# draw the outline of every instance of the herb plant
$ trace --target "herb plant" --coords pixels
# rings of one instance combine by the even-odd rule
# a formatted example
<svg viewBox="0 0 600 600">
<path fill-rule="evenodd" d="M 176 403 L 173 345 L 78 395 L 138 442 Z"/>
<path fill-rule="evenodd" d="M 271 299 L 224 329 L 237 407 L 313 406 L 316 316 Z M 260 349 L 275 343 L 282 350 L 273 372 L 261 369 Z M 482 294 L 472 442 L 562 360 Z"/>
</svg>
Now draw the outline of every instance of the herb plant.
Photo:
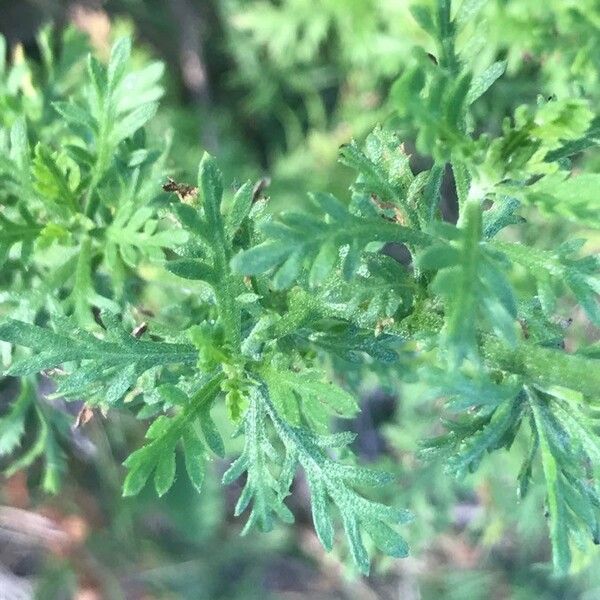
<svg viewBox="0 0 600 600">
<path fill-rule="evenodd" d="M 0 135 L 0 253 L 5 317 L 0 325 L 7 374 L 20 378 L 20 393 L 0 423 L 0 455 L 11 455 L 10 473 L 44 456 L 44 489 L 56 492 L 64 465 L 65 416 L 39 398 L 40 372 L 55 380 L 54 397 L 85 400 L 88 407 L 128 411 L 149 422 L 145 443 L 127 458 L 123 494 L 133 497 L 151 480 L 159 496 L 169 491 L 175 478 L 178 452 L 191 482 L 200 492 L 208 461 L 229 451 L 213 415 L 224 405 L 235 435 L 243 437 L 243 449 L 222 477 L 225 484 L 243 479 L 236 515 L 248 512 L 246 527 L 270 531 L 277 520 L 294 521 L 286 500 L 301 469 L 309 488 L 314 528 L 325 550 L 332 550 L 338 519 L 342 525 L 353 560 L 367 574 L 374 547 L 394 558 L 409 553 L 398 526 L 410 521 L 409 508 L 374 501 L 372 487 L 398 485 L 388 473 L 359 465 L 351 449 L 354 436 L 338 424 L 359 412 L 355 381 L 369 372 L 384 381 L 422 383 L 424 403 L 440 397 L 441 435 L 423 441 L 422 456 L 444 456 L 449 472 L 462 477 L 475 470 L 488 453 L 510 447 L 518 435 L 528 446 L 517 482 L 519 496 L 526 495 L 535 471 L 542 473 L 556 571 L 567 572 L 573 550 L 600 541 L 600 493 L 596 476 L 600 461 L 596 402 L 600 385 L 600 355 L 597 343 L 566 351 L 564 326 L 558 317 L 560 306 L 580 307 L 595 326 L 600 326 L 598 257 L 585 251 L 585 240 L 573 239 L 549 250 L 516 241 L 535 219 L 565 219 L 591 230 L 598 227 L 598 174 L 574 172 L 573 159 L 597 144 L 597 120 L 585 96 L 542 99 L 534 106 L 521 106 L 498 126 L 499 134 L 475 131 L 474 107 L 507 68 L 503 60 L 479 68 L 475 49 L 464 42 L 483 3 L 465 0 L 454 11 L 449 0 L 412 6 L 413 18 L 431 37 L 436 53 L 418 49 L 390 92 L 391 115 L 361 143 L 351 141 L 340 149 L 340 161 L 357 173 L 348 200 L 317 190 L 306 209 L 274 214 L 254 184 L 226 185 L 215 159 L 206 154 L 200 163 L 196 186 L 168 183 L 168 143 L 159 151 L 147 142 L 143 127 L 154 116 L 161 93 L 159 63 L 135 71 L 129 66 L 130 42 L 123 38 L 114 45 L 107 66 L 91 56 L 85 66 L 86 85 L 32 113 L 10 99 L 10 73 L 0 64 L 2 106 L 11 106 Z M 450 166 L 459 205 L 456 225 L 442 219 L 440 188 Z M 415 174 L 404 142 L 415 138 L 418 153 L 432 157 L 431 167 Z M 33 418 L 37 435 L 25 450 L 18 449 Z M 392 259 L 388 244 L 404 245 L 408 260 Z M 63 60 L 47 51 L 46 70 Z"/>
</svg>

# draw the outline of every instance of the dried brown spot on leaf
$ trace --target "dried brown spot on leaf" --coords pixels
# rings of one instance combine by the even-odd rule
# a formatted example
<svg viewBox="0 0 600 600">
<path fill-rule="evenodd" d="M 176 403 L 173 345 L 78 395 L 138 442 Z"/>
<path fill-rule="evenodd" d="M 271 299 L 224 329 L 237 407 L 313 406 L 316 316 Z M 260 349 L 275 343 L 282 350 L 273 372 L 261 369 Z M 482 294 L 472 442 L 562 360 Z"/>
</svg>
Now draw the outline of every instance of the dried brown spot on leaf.
<svg viewBox="0 0 600 600">
<path fill-rule="evenodd" d="M 74 428 L 77 429 L 85 425 L 91 421 L 94 416 L 94 410 L 87 406 L 85 404 L 81 409 L 77 415 L 76 420 L 75 418 Z"/>
<path fill-rule="evenodd" d="M 176 193 L 180 200 L 181 201 L 188 204 L 192 204 L 195 202 L 198 192 L 198 188 L 190 185 L 176 182 L 171 178 L 168 178 L 168 182 L 163 185 L 163 189 L 165 192 Z"/>
</svg>

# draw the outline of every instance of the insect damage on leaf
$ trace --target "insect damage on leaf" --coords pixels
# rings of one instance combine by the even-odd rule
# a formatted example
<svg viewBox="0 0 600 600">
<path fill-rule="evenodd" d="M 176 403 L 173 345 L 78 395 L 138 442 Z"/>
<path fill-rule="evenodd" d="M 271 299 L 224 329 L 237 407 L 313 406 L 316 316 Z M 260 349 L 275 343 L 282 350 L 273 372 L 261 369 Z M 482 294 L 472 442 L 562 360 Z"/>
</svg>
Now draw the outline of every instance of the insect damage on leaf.
<svg viewBox="0 0 600 600">
<path fill-rule="evenodd" d="M 175 182 L 172 178 L 168 178 L 167 183 L 163 184 L 162 188 L 165 192 L 174 193 L 177 195 L 181 202 L 191 204 L 195 203 L 198 192 L 198 188 L 187 184 L 179 183 Z"/>
</svg>

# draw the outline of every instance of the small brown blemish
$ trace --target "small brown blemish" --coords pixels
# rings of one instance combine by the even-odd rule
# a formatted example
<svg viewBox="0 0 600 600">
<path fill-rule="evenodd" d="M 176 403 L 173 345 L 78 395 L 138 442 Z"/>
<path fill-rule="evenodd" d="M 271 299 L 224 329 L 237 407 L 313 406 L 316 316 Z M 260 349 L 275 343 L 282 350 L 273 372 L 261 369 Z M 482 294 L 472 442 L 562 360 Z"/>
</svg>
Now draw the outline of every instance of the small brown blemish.
<svg viewBox="0 0 600 600">
<path fill-rule="evenodd" d="M 94 415 L 94 410 L 87 406 L 85 404 L 78 413 L 74 423 L 74 428 L 77 429 L 85 425 L 93 419 Z"/>
<path fill-rule="evenodd" d="M 527 322 L 523 319 L 519 319 L 518 321 L 521 327 L 524 339 L 529 339 L 530 336 L 529 329 Z"/>
<path fill-rule="evenodd" d="M 394 324 L 394 320 L 393 317 L 391 317 L 378 320 L 376 324 L 374 333 L 375 337 L 378 337 L 384 332 L 385 328 Z"/>
<path fill-rule="evenodd" d="M 407 225 L 403 214 L 399 207 L 392 203 L 388 202 L 381 201 L 376 195 L 372 194 L 371 196 L 371 200 L 376 207 L 382 211 L 392 211 L 394 215 L 393 217 L 388 216 L 384 214 L 382 215 L 385 220 L 396 223 L 403 225 Z"/>
<path fill-rule="evenodd" d="M 163 185 L 162 188 L 165 192 L 176 193 L 182 203 L 191 204 L 195 202 L 198 192 L 198 188 L 187 184 L 179 183 L 175 182 L 172 178 L 168 178 L 168 182 Z"/>
<path fill-rule="evenodd" d="M 264 191 L 271 183 L 271 179 L 268 177 L 263 177 L 256 183 L 253 189 L 252 194 L 252 203 L 255 203 L 261 198 Z"/>
<path fill-rule="evenodd" d="M 135 327 L 132 331 L 131 335 L 136 338 L 139 339 L 148 329 L 148 325 L 146 322 L 142 322 L 141 324 Z"/>
</svg>

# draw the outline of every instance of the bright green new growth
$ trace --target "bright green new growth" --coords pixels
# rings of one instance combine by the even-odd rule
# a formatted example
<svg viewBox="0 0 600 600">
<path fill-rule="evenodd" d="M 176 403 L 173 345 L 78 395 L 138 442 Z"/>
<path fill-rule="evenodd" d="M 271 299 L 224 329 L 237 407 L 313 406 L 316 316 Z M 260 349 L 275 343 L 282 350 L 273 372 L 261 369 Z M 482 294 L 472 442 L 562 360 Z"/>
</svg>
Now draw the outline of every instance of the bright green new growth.
<svg viewBox="0 0 600 600">
<path fill-rule="evenodd" d="M 351 418 L 360 410 L 354 395 L 333 379 L 327 362 L 426 383 L 426 400 L 443 396 L 445 435 L 424 442 L 421 455 L 442 454 L 453 474 L 473 472 L 488 452 L 510 447 L 518 434 L 527 437 L 529 448 L 517 481 L 520 497 L 526 495 L 536 468 L 544 476 L 555 567 L 562 573 L 569 568 L 572 544 L 599 543 L 600 498 L 595 474 L 600 464 L 594 404 L 600 388 L 600 362 L 597 346 L 567 354 L 562 345 L 564 334 L 554 315 L 563 290 L 600 326 L 598 257 L 581 255 L 579 240 L 548 251 L 497 238 L 506 227 L 523 224 L 529 206 L 598 228 L 595 174 L 572 175 L 569 156 L 596 144 L 596 126 L 588 103 L 581 99 L 554 100 L 517 110 L 497 137 L 473 135 L 471 105 L 504 73 L 505 63 L 494 63 L 475 77 L 456 40 L 482 3 L 465 0 L 454 14 L 448 0 L 439 0 L 434 6 L 414 6 L 414 18 L 433 38 L 439 51 L 435 62 L 421 52 L 392 89 L 396 111 L 392 122 L 371 132 L 364 145 L 352 142 L 342 147 L 339 160 L 357 172 L 349 203 L 322 191 L 310 195 L 310 211 L 268 215 L 265 200 L 253 198 L 253 185 L 247 181 L 230 196 L 214 159 L 206 154 L 200 163 L 196 193 L 179 200 L 162 195 L 166 154 L 147 149 L 142 128 L 156 110 L 160 69 L 156 64 L 136 72 L 128 71 L 129 41 L 115 44 L 107 68 L 92 58 L 87 63 L 88 87 L 78 100 L 54 104 L 59 144 L 37 138 L 22 116 L 0 133 L 0 191 L 6 207 L 0 215 L 0 257 L 5 263 L 7 318 L 0 323 L 0 339 L 11 345 L 7 374 L 23 378 L 19 395 L 0 423 L 0 456 L 18 450 L 28 413 L 37 415 L 38 437 L 10 466 L 10 473 L 45 455 L 44 489 L 56 491 L 61 467 L 60 435 L 66 426 L 37 394 L 35 372 L 54 374 L 56 395 L 120 409 L 139 408 L 138 418 L 152 419 L 144 444 L 127 458 L 124 495 L 135 495 L 151 480 L 159 496 L 168 492 L 176 476 L 176 453 L 182 452 L 186 474 L 199 492 L 210 456 L 225 457 L 227 448 L 210 411 L 223 401 L 244 447 L 222 478 L 228 484 L 246 474 L 235 514 L 249 513 L 246 526 L 269 531 L 277 520 L 294 520 L 285 502 L 300 467 L 308 483 L 315 531 L 325 550 L 333 548 L 336 520 L 341 521 L 354 562 L 364 574 L 371 568 L 364 534 L 385 554 L 406 557 L 409 547 L 394 527 L 411 519 L 405 510 L 368 499 L 370 487 L 395 485 L 388 473 L 356 466 L 350 447 L 354 434 L 332 430 L 332 418 Z M 149 319 L 148 330 L 136 327 L 143 295 L 128 283 L 133 279 L 142 287 L 141 266 L 155 268 L 180 305 L 175 312 Z M 447 162 L 455 175 L 459 213 L 457 225 L 442 221 L 439 191 Z M 417 149 L 434 158 L 432 167 L 414 176 L 398 131 L 407 124 L 417 131 Z M 406 245 L 411 264 L 398 263 L 381 250 L 389 242 Z M 43 251 L 59 248 L 62 264 L 44 261 Z M 515 285 L 516 270 L 529 276 L 527 290 Z"/>
</svg>

